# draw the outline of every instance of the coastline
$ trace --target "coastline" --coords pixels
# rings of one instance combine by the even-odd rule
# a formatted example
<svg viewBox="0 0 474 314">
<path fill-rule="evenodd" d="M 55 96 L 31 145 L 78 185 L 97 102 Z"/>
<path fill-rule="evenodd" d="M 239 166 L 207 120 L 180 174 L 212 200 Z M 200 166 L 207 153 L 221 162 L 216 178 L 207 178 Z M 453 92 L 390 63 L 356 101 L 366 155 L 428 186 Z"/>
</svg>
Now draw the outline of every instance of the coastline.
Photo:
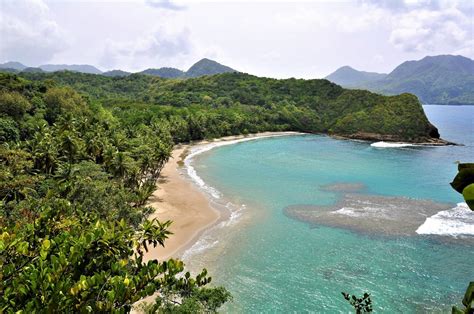
<svg viewBox="0 0 474 314">
<path fill-rule="evenodd" d="M 153 207 L 155 211 L 149 218 L 156 218 L 161 221 L 171 220 L 172 224 L 169 229 L 172 233 L 165 242 L 165 247 L 150 248 L 144 256 L 145 260 L 157 259 L 162 260 L 170 258 L 179 258 L 192 246 L 196 243 L 203 232 L 217 223 L 222 217 L 222 213 L 211 205 L 211 198 L 214 191 L 205 192 L 202 188 L 204 183 L 199 181 L 199 177 L 191 177 L 187 165 L 193 156 L 217 147 L 262 138 L 305 134 L 296 132 L 263 132 L 254 134 L 229 136 L 211 140 L 205 140 L 187 144 L 179 144 L 173 148 L 172 156 L 163 168 L 156 190 L 150 199 L 148 205 Z"/>
<path fill-rule="evenodd" d="M 165 242 L 165 247 L 151 248 L 145 255 L 145 260 L 157 259 L 162 260 L 170 258 L 179 258 L 198 241 L 203 232 L 224 219 L 222 211 L 211 205 L 212 198 L 219 198 L 218 192 L 211 188 L 206 191 L 205 183 L 194 173 L 194 169 L 189 164 L 192 157 L 216 147 L 269 137 L 273 137 L 306 134 L 298 132 L 263 132 L 254 134 L 228 136 L 210 140 L 203 140 L 186 144 L 178 144 L 173 148 L 172 156 L 163 169 L 155 191 L 151 197 L 148 204 L 154 208 L 155 212 L 150 215 L 150 219 L 156 218 L 162 221 L 172 220 L 172 224 L 169 229 L 172 233 Z M 385 147 L 386 145 L 376 145 L 386 143 L 387 147 L 418 146 L 444 146 L 443 144 L 427 143 L 406 143 L 387 141 L 371 144 L 376 147 Z M 328 136 L 342 140 L 355 140 L 368 141 L 368 140 L 332 135 Z"/>
<path fill-rule="evenodd" d="M 464 145 L 448 141 L 441 138 L 425 138 L 413 141 L 407 141 L 400 138 L 398 136 L 386 135 L 375 133 L 358 132 L 350 135 L 329 134 L 327 135 L 335 139 L 344 140 L 355 140 L 374 143 L 379 142 L 383 142 L 397 144 L 409 144 L 413 146 L 437 146 L 435 147 L 444 146 L 464 146 Z"/>
<path fill-rule="evenodd" d="M 261 222 L 257 218 L 264 218 L 262 222 L 268 221 L 268 215 L 257 216 L 261 209 L 266 210 L 265 205 L 261 208 L 254 206 L 258 204 L 248 203 L 250 210 L 243 209 L 241 218 L 236 220 L 236 225 L 227 223 L 231 221 L 226 214 L 226 207 L 219 212 L 217 220 L 213 222 L 196 232 L 195 236 L 191 238 L 187 244 L 183 244 L 180 248 L 174 248 L 175 252 L 171 252 L 170 257 L 176 257 L 182 259 L 187 265 L 187 269 L 193 273 L 205 267 L 215 276 L 214 284 L 218 285 L 226 283 L 226 288 L 228 283 L 228 278 L 235 278 L 234 275 L 237 274 L 247 280 L 238 281 L 236 284 L 234 279 L 228 288 L 236 292 L 236 304 L 226 308 L 227 311 L 245 311 L 242 309 L 248 309 L 248 303 L 242 303 L 242 300 L 247 300 L 250 294 L 246 294 L 249 287 L 253 287 L 250 274 L 250 270 L 257 269 L 258 265 L 251 263 L 255 260 L 247 257 L 259 257 L 261 252 L 268 252 L 272 250 L 263 250 L 271 238 L 255 237 L 264 233 L 253 233 L 248 237 L 244 236 L 240 237 L 241 234 L 247 234 L 242 230 L 249 230 L 248 227 L 259 226 Z M 322 245 L 323 251 L 326 247 L 329 253 L 334 252 L 330 245 L 333 238 L 338 240 L 334 235 L 341 236 L 341 239 L 348 239 L 347 244 L 357 236 L 357 241 L 370 244 L 365 247 L 374 248 L 374 254 L 378 252 L 378 247 L 383 248 L 383 254 L 377 255 L 381 262 L 387 260 L 384 256 L 389 256 L 395 252 L 400 252 L 401 260 L 408 259 L 415 261 L 408 266 L 415 267 L 423 264 L 424 259 L 430 260 L 430 256 L 438 257 L 438 251 L 433 254 L 429 247 L 435 246 L 437 248 L 441 246 L 460 245 L 464 247 L 473 244 L 461 236 L 453 235 L 446 236 L 445 231 L 446 219 L 450 219 L 455 227 L 457 226 L 456 216 L 451 214 L 457 214 L 450 208 L 432 215 L 435 212 L 423 214 L 424 217 L 416 217 L 419 218 L 425 218 L 424 222 L 419 221 L 412 225 L 417 225 L 410 229 L 410 235 L 401 235 L 384 229 L 373 237 L 374 232 L 366 229 L 360 230 L 353 228 L 338 226 L 329 222 L 325 225 L 308 224 L 307 228 L 301 228 L 303 237 L 297 238 L 304 241 L 291 240 L 295 243 L 305 243 L 306 239 L 311 239 L 309 247 L 306 251 L 308 254 L 303 253 L 294 255 L 310 257 L 312 253 L 316 254 L 322 250 L 316 250 L 312 243 L 318 243 L 317 246 Z M 212 184 L 214 176 L 204 176 L 209 171 L 204 168 L 209 161 L 206 154 L 198 157 L 192 162 L 193 155 L 213 148 L 209 146 L 217 147 L 223 145 L 233 144 L 236 139 L 248 140 L 245 136 L 241 136 L 211 141 L 204 141 L 187 145 L 181 145 L 176 147 L 182 152 L 168 162 L 175 164 L 175 169 L 183 180 L 191 183 L 191 187 L 195 189 L 204 196 L 211 205 L 210 208 L 218 208 L 212 198 L 212 189 L 209 185 L 220 188 L 216 180 L 216 185 Z M 340 203 L 339 206 L 335 206 L 331 211 L 337 212 L 337 215 L 332 214 L 334 218 L 345 219 L 352 222 L 354 218 L 349 215 L 361 215 L 363 220 L 366 212 L 370 216 L 374 213 L 380 213 L 380 211 L 371 212 L 371 208 L 379 208 L 381 204 L 375 203 L 365 212 L 361 212 L 356 208 L 344 208 L 347 207 L 355 207 L 350 204 Z M 342 263 L 334 267 L 327 267 L 329 262 L 325 261 L 320 264 L 315 263 L 314 269 L 326 271 L 320 278 L 317 285 L 323 287 L 327 282 L 335 280 L 333 276 L 339 272 L 343 272 L 347 265 Z M 203 178 L 207 184 L 204 188 L 199 186 L 195 179 L 189 176 L 189 168 L 185 167 L 188 163 L 201 173 L 200 169 L 203 169 Z M 227 194 L 227 190 L 221 189 L 225 193 L 222 197 L 222 201 L 228 200 L 233 202 L 237 205 L 249 202 L 248 198 L 232 197 L 232 193 Z M 337 232 L 328 234 L 332 237 L 325 238 L 325 232 L 318 232 L 318 230 L 307 232 L 305 230 L 322 227 L 323 228 L 327 227 L 331 228 L 342 229 L 342 233 Z M 233 261 L 244 264 L 246 272 L 240 273 L 234 272 Z M 273 278 L 269 270 L 269 276 L 266 276 L 264 282 L 270 286 L 281 287 L 278 281 L 267 280 L 266 278 Z M 427 275 L 420 279 L 423 284 L 436 286 L 437 282 L 432 283 L 429 279 L 430 273 L 422 273 Z M 282 261 L 291 260 L 285 258 L 288 256 L 280 253 L 286 250 L 277 251 L 274 256 L 269 256 L 276 260 L 280 257 Z M 228 157 L 228 152 L 234 151 L 230 147 L 221 151 L 211 152 L 217 156 L 222 154 Z M 456 288 L 442 288 L 452 293 L 456 293 L 457 286 L 450 284 L 452 282 L 442 281 Z M 383 270 L 378 273 L 384 274 L 384 263 L 376 263 L 375 268 Z M 254 239 L 266 239 L 266 241 L 257 242 L 246 242 L 247 238 Z M 349 269 L 346 276 L 352 276 L 355 271 L 361 271 L 358 269 Z M 373 149 L 363 149 L 363 157 L 367 151 L 371 154 L 375 154 Z M 312 258 L 306 259 L 302 260 L 309 265 L 314 262 Z M 346 180 L 351 184 L 350 188 L 357 190 L 357 182 L 355 188 L 351 180 Z M 230 240 L 237 240 L 234 242 L 240 245 L 229 246 Z M 397 297 L 405 292 L 396 292 L 392 292 Z M 226 161 L 226 158 L 216 158 L 218 162 Z M 386 199 L 381 199 L 382 205 L 386 203 L 392 204 L 392 202 L 386 202 Z M 414 289 L 405 293 L 410 293 L 415 294 L 418 290 Z M 170 182 L 169 178 L 164 178 L 164 185 Z M 246 255 L 245 254 L 255 247 L 259 248 Z M 376 227 L 383 227 L 387 224 L 379 223 Z M 235 147 L 236 154 L 243 152 Z M 262 142 L 263 146 L 272 146 L 271 141 L 267 141 L 271 145 L 267 145 Z M 294 139 L 298 142 L 304 137 L 299 137 Z M 397 228 L 402 227 L 406 227 L 403 221 L 403 225 L 399 224 Z M 245 256 L 241 260 L 236 258 L 236 256 Z M 429 150 L 420 150 L 424 153 L 433 151 Z M 307 237 L 310 233 L 316 235 L 313 237 Z M 387 213 L 392 214 L 391 208 L 389 208 Z M 423 247 L 422 243 L 428 243 L 429 245 Z M 416 255 L 419 248 L 420 258 Z M 152 302 L 151 297 L 145 301 Z M 164 202 L 160 202 L 157 206 L 159 207 Z M 308 138 L 309 142 L 313 142 L 309 136 Z M 414 277 L 413 280 L 417 280 L 420 277 Z M 222 177 L 218 171 L 219 176 L 215 179 Z M 162 189 L 161 183 L 157 186 Z M 410 237 L 416 237 L 413 241 Z M 315 241 L 325 239 L 327 241 Z M 439 151 L 444 153 L 444 149 Z M 182 197 L 187 197 L 184 193 Z M 261 228 L 261 230 L 269 230 L 267 229 Z M 395 242 L 390 240 L 395 238 Z M 341 190 L 334 189 L 336 192 Z M 438 228 L 442 225 L 443 229 Z M 327 246 L 323 243 L 329 243 Z M 361 253 L 361 258 L 363 257 L 363 253 Z M 289 223 L 294 224 L 291 220 Z M 169 244 L 170 240 L 165 243 Z M 162 248 L 158 251 L 162 252 Z M 291 264 L 290 267 L 286 269 L 291 269 Z"/>
</svg>

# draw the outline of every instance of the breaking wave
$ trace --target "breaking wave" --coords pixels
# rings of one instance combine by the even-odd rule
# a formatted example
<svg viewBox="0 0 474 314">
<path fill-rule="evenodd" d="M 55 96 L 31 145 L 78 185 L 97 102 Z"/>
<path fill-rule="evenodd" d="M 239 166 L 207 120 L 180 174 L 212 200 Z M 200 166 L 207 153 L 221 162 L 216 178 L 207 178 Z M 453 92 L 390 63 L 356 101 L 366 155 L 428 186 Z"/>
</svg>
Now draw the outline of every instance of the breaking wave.
<svg viewBox="0 0 474 314">
<path fill-rule="evenodd" d="M 448 210 L 441 211 L 434 215 L 427 218 L 423 224 L 416 230 L 416 233 L 421 234 L 444 235 L 456 236 L 465 235 L 474 235 L 474 211 L 470 210 L 466 203 L 458 203 L 456 207 Z"/>
<path fill-rule="evenodd" d="M 396 143 L 380 141 L 378 142 L 372 143 L 370 146 L 378 148 L 396 148 L 409 147 L 418 146 L 413 144 L 407 143 Z"/>
</svg>

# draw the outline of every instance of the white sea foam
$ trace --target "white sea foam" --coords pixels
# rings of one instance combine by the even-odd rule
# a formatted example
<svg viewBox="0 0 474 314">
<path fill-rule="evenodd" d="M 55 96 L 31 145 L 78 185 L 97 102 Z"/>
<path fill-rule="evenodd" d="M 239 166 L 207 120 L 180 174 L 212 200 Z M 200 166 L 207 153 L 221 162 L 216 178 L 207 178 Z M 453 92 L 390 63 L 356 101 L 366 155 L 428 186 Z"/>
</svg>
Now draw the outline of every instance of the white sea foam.
<svg viewBox="0 0 474 314">
<path fill-rule="evenodd" d="M 218 240 L 214 240 L 204 237 L 202 237 L 187 250 L 183 253 L 182 259 L 185 260 L 192 256 L 193 255 L 204 251 L 217 245 L 219 241 Z"/>
<path fill-rule="evenodd" d="M 330 213 L 335 214 L 343 215 L 351 217 L 363 217 L 367 218 L 374 217 L 379 217 L 390 218 L 386 214 L 387 210 L 389 210 L 389 205 L 386 209 L 366 201 L 361 201 L 357 203 L 363 204 L 367 204 L 369 206 L 363 206 L 359 208 L 349 207 L 343 207 Z"/>
<path fill-rule="evenodd" d="M 356 213 L 354 209 L 353 208 L 349 208 L 343 207 L 343 208 L 333 211 L 330 213 L 344 215 L 352 217 L 359 217 L 360 215 L 361 214 Z"/>
<path fill-rule="evenodd" d="M 229 202 L 226 206 L 230 211 L 230 215 L 228 219 L 221 222 L 217 227 L 221 228 L 230 226 L 236 223 L 241 216 L 242 215 L 242 211 L 246 209 L 246 205 L 244 204 L 238 208 L 233 204 Z"/>
<path fill-rule="evenodd" d="M 381 148 L 396 148 L 409 147 L 416 146 L 416 145 L 408 143 L 400 143 L 388 142 L 381 141 L 370 144 L 372 147 Z"/>
<path fill-rule="evenodd" d="M 192 256 L 200 253 L 216 246 L 219 242 L 218 240 L 219 236 L 214 232 L 216 229 L 220 229 L 231 226 L 237 222 L 246 206 L 244 205 L 240 206 L 237 210 L 235 205 L 229 202 L 224 206 L 230 210 L 230 214 L 228 219 L 224 220 L 217 225 L 205 231 L 198 241 L 197 241 L 189 248 L 183 253 L 182 259 L 184 260 L 188 259 Z"/>
<path fill-rule="evenodd" d="M 228 201 L 225 205 L 221 203 L 221 193 L 213 187 L 205 183 L 203 179 L 198 175 L 192 164 L 194 157 L 217 147 L 225 146 L 247 141 L 270 137 L 301 134 L 296 132 L 286 132 L 288 133 L 276 134 L 271 134 L 232 140 L 215 142 L 207 144 L 199 145 L 192 147 L 190 152 L 186 157 L 184 161 L 186 172 L 194 183 L 211 197 L 211 202 L 215 203 L 226 208 L 230 212 L 228 219 L 221 222 L 216 226 L 204 232 L 200 239 L 184 252 L 182 258 L 186 259 L 193 255 L 204 251 L 217 245 L 219 241 L 212 235 L 212 229 L 217 228 L 222 228 L 230 226 L 236 223 L 241 216 L 246 207 L 245 205 L 238 206 Z"/>
<path fill-rule="evenodd" d="M 416 230 L 416 233 L 421 234 L 448 235 L 454 236 L 465 235 L 474 235 L 474 212 L 469 209 L 466 203 L 459 203 L 453 209 L 441 211 L 433 216 L 427 218 L 425 222 Z"/>
</svg>

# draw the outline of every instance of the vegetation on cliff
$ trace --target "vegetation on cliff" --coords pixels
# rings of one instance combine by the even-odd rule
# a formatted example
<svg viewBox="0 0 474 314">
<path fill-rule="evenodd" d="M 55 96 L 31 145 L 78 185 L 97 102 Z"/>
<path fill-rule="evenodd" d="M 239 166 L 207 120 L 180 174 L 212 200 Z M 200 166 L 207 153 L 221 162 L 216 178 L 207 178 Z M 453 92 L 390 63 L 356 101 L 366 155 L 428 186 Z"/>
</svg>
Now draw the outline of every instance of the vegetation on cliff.
<svg viewBox="0 0 474 314">
<path fill-rule="evenodd" d="M 396 96 L 384 96 L 361 90 L 347 90 L 326 80 L 277 79 L 263 78 L 241 73 L 228 73 L 184 80 L 168 80 L 150 76 L 136 75 L 120 78 L 111 78 L 100 76 L 66 72 L 60 72 L 51 74 L 29 73 L 22 76 L 35 81 L 70 86 L 95 102 L 101 104 L 132 124 L 149 123 L 153 120 L 165 120 L 170 124 L 171 132 L 176 141 L 185 141 L 220 136 L 253 132 L 290 130 L 307 132 L 324 133 L 362 138 L 378 139 L 400 141 L 424 142 L 439 136 L 436 130 L 429 122 L 424 113 L 421 105 L 415 96 L 408 94 Z"/>
</svg>

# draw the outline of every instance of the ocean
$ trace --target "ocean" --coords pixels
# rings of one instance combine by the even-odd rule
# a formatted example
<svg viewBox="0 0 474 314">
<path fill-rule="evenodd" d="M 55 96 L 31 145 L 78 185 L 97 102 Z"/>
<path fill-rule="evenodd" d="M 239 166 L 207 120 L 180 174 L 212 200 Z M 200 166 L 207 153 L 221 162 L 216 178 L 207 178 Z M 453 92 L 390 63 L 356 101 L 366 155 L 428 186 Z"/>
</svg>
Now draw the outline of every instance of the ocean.
<svg viewBox="0 0 474 314">
<path fill-rule="evenodd" d="M 213 205 L 223 213 L 221 221 L 202 235 L 196 243 L 182 256 L 190 269 L 208 268 L 213 277 L 213 283 L 224 286 L 233 294 L 233 300 L 223 308 L 223 312 L 279 313 L 288 312 L 349 313 L 353 308 L 343 299 L 341 291 L 359 295 L 370 292 L 375 312 L 432 313 L 450 312 L 451 306 L 459 304 L 469 281 L 474 280 L 474 213 L 467 208 L 462 197 L 449 186 L 457 171 L 456 162 L 474 162 L 474 106 L 443 106 L 427 105 L 424 109 L 431 122 L 437 126 L 443 138 L 465 146 L 425 147 L 409 145 L 394 147 L 382 143 L 342 140 L 320 135 L 297 135 L 267 138 L 197 148 L 186 160 L 186 173 L 209 197 Z"/>
</svg>

